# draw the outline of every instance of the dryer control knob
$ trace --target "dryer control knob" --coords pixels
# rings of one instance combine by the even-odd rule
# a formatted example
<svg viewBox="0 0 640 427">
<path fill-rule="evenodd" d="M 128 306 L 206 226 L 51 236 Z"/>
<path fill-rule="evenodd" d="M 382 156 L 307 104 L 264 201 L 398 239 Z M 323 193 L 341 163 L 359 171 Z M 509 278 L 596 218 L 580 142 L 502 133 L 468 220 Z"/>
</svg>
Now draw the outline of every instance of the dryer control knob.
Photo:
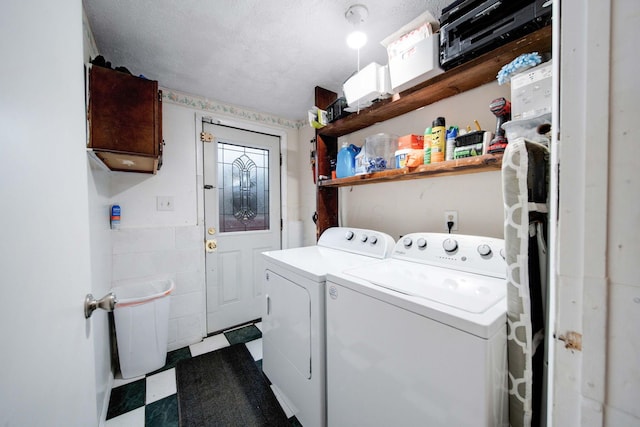
<svg viewBox="0 0 640 427">
<path fill-rule="evenodd" d="M 347 240 L 352 240 L 354 236 L 354 233 L 351 231 L 347 231 L 345 234 L 346 241 Z"/>
<path fill-rule="evenodd" d="M 423 249 L 427 246 L 427 242 L 426 239 L 422 238 L 419 238 L 417 241 L 417 246 L 422 249 Z"/>
<path fill-rule="evenodd" d="M 447 238 L 443 243 L 443 247 L 445 251 L 449 253 L 453 252 L 458 248 L 458 244 L 456 240 L 451 238 Z"/>
<path fill-rule="evenodd" d="M 490 255 L 492 251 L 491 250 L 490 246 L 486 244 L 480 244 L 477 249 L 478 253 L 482 256 L 486 256 Z"/>
<path fill-rule="evenodd" d="M 370 240 L 369 238 L 369 242 L 371 245 L 375 245 L 377 242 L 377 237 L 375 236 L 371 236 Z"/>
<path fill-rule="evenodd" d="M 407 237 L 403 239 L 403 245 L 407 248 L 411 247 L 413 242 L 412 243 L 412 239 L 409 237 Z"/>
<path fill-rule="evenodd" d="M 506 254 L 504 248 L 501 248 L 500 250 L 500 254 L 502 258 L 506 260 Z"/>
<path fill-rule="evenodd" d="M 368 236 L 363 234 L 360 239 L 363 243 L 367 241 L 368 240 Z"/>
</svg>

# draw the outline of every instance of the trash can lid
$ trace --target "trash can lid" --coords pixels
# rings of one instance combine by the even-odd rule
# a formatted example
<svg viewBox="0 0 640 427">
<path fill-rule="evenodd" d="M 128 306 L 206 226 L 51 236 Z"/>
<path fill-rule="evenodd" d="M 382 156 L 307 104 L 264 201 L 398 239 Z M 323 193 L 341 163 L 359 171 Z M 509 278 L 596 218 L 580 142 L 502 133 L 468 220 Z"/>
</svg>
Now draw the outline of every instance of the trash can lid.
<svg viewBox="0 0 640 427">
<path fill-rule="evenodd" d="M 174 282 L 170 278 L 165 280 L 158 280 L 145 282 L 141 282 L 128 285 L 124 285 L 112 288 L 111 292 L 115 294 L 117 301 L 115 308 L 131 306 L 148 303 L 159 298 L 162 298 L 168 295 L 174 290 L 175 286 Z"/>
</svg>

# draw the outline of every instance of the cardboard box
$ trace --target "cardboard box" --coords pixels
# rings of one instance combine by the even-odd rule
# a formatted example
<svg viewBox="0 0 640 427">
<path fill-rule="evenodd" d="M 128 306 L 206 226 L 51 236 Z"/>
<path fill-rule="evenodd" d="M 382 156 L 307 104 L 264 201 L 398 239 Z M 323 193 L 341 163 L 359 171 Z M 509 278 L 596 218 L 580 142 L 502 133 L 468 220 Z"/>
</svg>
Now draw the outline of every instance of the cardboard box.
<svg viewBox="0 0 640 427">
<path fill-rule="evenodd" d="M 511 87 L 511 98 L 512 120 L 526 119 L 539 116 L 551 112 L 552 100 L 552 61 L 549 61 L 511 77 L 510 83 Z"/>
<path fill-rule="evenodd" d="M 398 138 L 398 150 L 409 149 L 424 149 L 424 136 L 422 135 L 409 134 Z"/>
</svg>

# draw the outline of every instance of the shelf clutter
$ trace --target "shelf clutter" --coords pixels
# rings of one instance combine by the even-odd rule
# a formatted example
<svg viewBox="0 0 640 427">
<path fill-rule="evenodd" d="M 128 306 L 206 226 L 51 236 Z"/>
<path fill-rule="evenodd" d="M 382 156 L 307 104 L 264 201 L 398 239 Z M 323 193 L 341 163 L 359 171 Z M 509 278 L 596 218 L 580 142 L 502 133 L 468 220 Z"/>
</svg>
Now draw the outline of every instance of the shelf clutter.
<svg viewBox="0 0 640 427">
<path fill-rule="evenodd" d="M 521 54 L 534 51 L 550 51 L 552 33 L 550 25 L 542 28 L 464 63 L 402 92 L 396 94 L 390 98 L 380 100 L 369 107 L 330 123 L 318 130 L 319 134 L 328 137 L 339 137 L 368 127 L 376 123 L 396 117 L 441 100 L 470 90 L 496 80 L 496 76 L 502 67 Z"/>
<path fill-rule="evenodd" d="M 353 165 L 354 175 L 337 178 L 337 171 L 333 170 L 339 150 L 338 138 L 366 128 L 495 81 L 502 68 L 524 54 L 539 53 L 551 53 L 552 37 L 550 2 L 502 2 L 488 13 L 482 13 L 482 0 L 461 0 L 443 9 L 438 23 L 433 22 L 433 17 L 419 17 L 390 37 L 387 47 L 389 62 L 388 66 L 374 67 L 377 72 L 360 76 L 364 81 L 355 93 L 356 103 L 349 102 L 347 90 L 343 99 L 336 93 L 320 87 L 315 88 L 315 108 L 327 112 L 327 123 L 321 123 L 316 128 L 314 156 L 316 191 L 316 212 L 314 216 L 317 238 L 328 228 L 338 225 L 338 187 L 417 179 L 500 170 L 502 165 L 502 150 L 507 142 L 504 132 L 517 131 L 531 127 L 531 123 L 512 126 L 509 130 L 501 127 L 511 119 L 510 102 L 501 97 L 491 101 L 490 110 L 497 118 L 495 137 L 489 138 L 490 132 L 481 129 L 476 122 L 476 131 L 463 133 L 461 128 L 450 125 L 448 130 L 443 117 L 436 117 L 431 128 L 425 129 L 423 145 L 424 159 L 419 158 L 420 146 L 397 147 L 394 158 L 397 167 L 369 173 L 376 169 L 378 156 L 385 161 L 387 156 L 375 154 L 372 165 L 365 146 L 353 148 L 350 158 L 364 154 L 365 164 L 374 166 L 364 172 Z M 402 76 L 402 82 L 383 84 L 379 74 L 399 65 L 402 70 L 416 73 Z M 437 46 L 434 39 L 436 27 L 429 28 L 433 23 L 439 26 L 438 65 L 434 60 Z M 434 137 L 439 144 L 445 139 L 445 148 L 434 144 Z M 446 155 L 447 141 L 453 149 Z M 431 149 L 435 146 L 435 159 Z M 410 61 L 411 55 L 419 55 Z M 544 118 L 542 125 L 548 125 Z"/>
<path fill-rule="evenodd" d="M 491 171 L 496 171 L 501 169 L 502 159 L 502 153 L 498 154 L 489 154 L 422 165 L 415 167 L 407 167 L 396 169 L 390 169 L 373 173 L 356 175 L 344 178 L 318 180 L 318 187 L 336 187 L 351 186 L 403 180 L 419 179 Z"/>
<path fill-rule="evenodd" d="M 547 26 L 447 71 L 396 95 L 392 99 L 381 100 L 370 107 L 336 120 L 317 130 L 318 139 L 323 142 L 328 153 L 332 153 L 338 137 L 366 128 L 372 125 L 401 115 L 421 107 L 494 81 L 501 67 L 521 54 L 533 51 L 548 52 L 551 48 L 551 27 Z M 501 166 L 502 157 L 501 153 L 496 153 L 457 159 L 417 166 L 366 173 L 339 179 L 322 179 L 318 181 L 318 188 L 330 188 L 400 180 L 419 179 L 441 176 L 499 170 Z M 320 176 L 331 177 L 331 171 L 324 173 L 320 172 Z M 325 89 L 316 88 L 316 93 Z M 321 163 L 319 171 L 324 170 Z"/>
</svg>

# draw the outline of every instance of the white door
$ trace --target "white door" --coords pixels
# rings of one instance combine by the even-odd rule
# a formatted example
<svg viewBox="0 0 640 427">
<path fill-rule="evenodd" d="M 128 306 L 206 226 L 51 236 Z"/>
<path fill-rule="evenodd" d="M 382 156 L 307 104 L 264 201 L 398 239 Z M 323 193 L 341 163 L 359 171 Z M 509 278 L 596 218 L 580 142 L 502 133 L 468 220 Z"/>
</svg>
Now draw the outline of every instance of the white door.
<svg viewBox="0 0 640 427">
<path fill-rule="evenodd" d="M 210 142 L 203 141 L 205 218 L 207 305 L 207 332 L 211 333 L 261 317 L 263 294 L 262 274 L 264 269 L 261 253 L 265 251 L 279 249 L 281 244 L 280 193 L 280 137 L 210 123 L 204 118 L 202 125 L 203 133 L 211 135 Z"/>
<path fill-rule="evenodd" d="M 85 320 L 83 305 L 85 296 L 91 289 L 87 163 L 85 144 L 85 119 L 82 64 L 82 3 L 75 1 L 58 3 L 53 10 L 45 0 L 37 0 L 29 3 L 17 1 L 3 2 L 3 12 L 0 16 L 0 39 L 6 41 L 0 49 L 4 63 L 15 65 L 3 68 L 0 86 L 0 187 L 2 234 L 0 241 L 0 287 L 2 291 L 2 308 L 0 312 L 1 364 L 0 385 L 0 426 L 46 426 L 90 427 L 98 425 L 94 360 L 94 319 Z M 33 58 L 56 58 L 47 62 L 47 78 L 42 78 L 42 70 L 30 64 L 25 52 Z M 33 14 L 33 10 L 47 9 L 54 13 Z M 46 37 L 35 36 L 32 28 L 38 28 Z M 101 310 L 93 316 L 107 315 Z"/>
</svg>

